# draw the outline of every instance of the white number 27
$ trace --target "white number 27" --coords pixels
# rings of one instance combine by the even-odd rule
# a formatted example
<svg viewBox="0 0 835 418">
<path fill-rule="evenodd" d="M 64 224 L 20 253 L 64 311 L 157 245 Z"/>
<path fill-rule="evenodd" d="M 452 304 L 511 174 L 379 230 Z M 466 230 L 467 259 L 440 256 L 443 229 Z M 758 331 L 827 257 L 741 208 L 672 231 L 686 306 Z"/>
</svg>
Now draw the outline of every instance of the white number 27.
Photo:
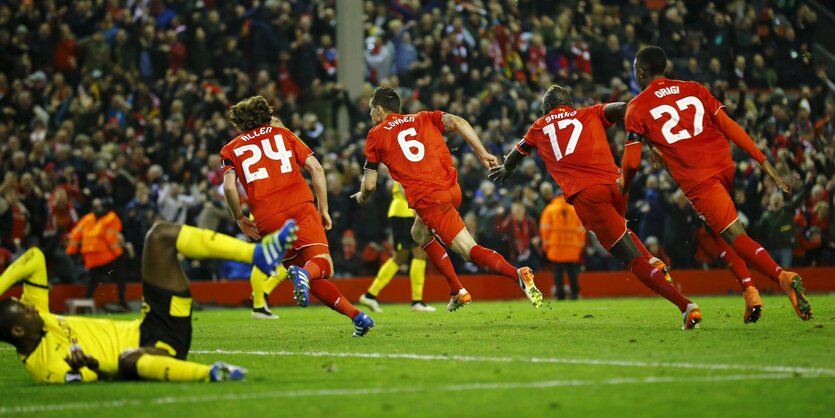
<svg viewBox="0 0 835 418">
<path fill-rule="evenodd" d="M 693 121 L 693 135 L 684 127 L 679 131 L 673 134 L 672 129 L 679 125 L 680 117 L 679 112 L 670 105 L 661 105 L 650 110 L 650 113 L 656 121 L 666 114 L 671 117 L 662 127 L 662 134 L 667 142 L 670 144 L 697 136 L 703 132 L 704 107 L 701 101 L 693 96 L 687 96 L 675 102 L 680 112 L 692 106 L 695 110 Z"/>
<path fill-rule="evenodd" d="M 260 148 L 254 144 L 248 144 L 234 149 L 235 156 L 240 156 L 247 152 L 253 154 L 242 161 L 242 168 L 244 172 L 245 182 L 250 183 L 254 181 L 268 178 L 269 174 L 266 167 L 262 167 L 252 172 L 252 166 L 260 161 L 264 154 L 270 159 L 281 162 L 280 169 L 281 174 L 292 171 L 292 166 L 291 162 L 292 152 L 286 149 L 282 135 L 277 135 L 273 137 L 276 147 L 274 149 L 269 139 L 262 139 Z M 261 149 L 263 147 L 263 155 Z"/>
</svg>

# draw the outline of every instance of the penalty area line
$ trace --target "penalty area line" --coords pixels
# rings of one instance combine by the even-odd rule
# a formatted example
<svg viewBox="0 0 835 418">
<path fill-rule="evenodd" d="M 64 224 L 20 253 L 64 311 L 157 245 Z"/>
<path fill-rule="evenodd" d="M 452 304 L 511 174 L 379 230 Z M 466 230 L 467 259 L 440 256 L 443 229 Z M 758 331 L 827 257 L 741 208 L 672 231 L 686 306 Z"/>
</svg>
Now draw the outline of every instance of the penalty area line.
<svg viewBox="0 0 835 418">
<path fill-rule="evenodd" d="M 654 376 L 638 378 L 614 378 L 599 380 L 582 380 L 578 379 L 525 382 L 488 382 L 452 385 L 379 388 L 297 390 L 215 394 L 182 396 L 165 396 L 153 399 L 118 399 L 96 402 L 76 402 L 11 406 L 0 407 L 0 415 L 52 412 L 70 410 L 111 409 L 129 407 L 142 407 L 181 404 L 294 398 L 385 395 L 392 394 L 419 393 L 434 391 L 451 392 L 524 389 L 537 389 L 605 385 L 615 386 L 626 385 L 668 383 L 717 382 L 759 380 L 780 380 L 798 378 L 811 378 L 823 376 L 798 376 L 794 374 L 779 373 L 775 374 L 707 376 Z"/>
<path fill-rule="evenodd" d="M 719 370 L 752 370 L 764 373 L 789 373 L 815 375 L 835 376 L 835 369 L 772 365 L 721 364 L 678 362 L 659 362 L 565 358 L 510 357 L 443 355 L 397 353 L 351 353 L 317 352 L 263 351 L 218 350 L 192 350 L 190 354 L 212 354 L 235 355 L 323 357 L 348 358 L 395 359 L 426 361 L 483 362 L 514 363 L 532 363 L 539 364 L 543 363 L 625 367 L 648 368 L 665 368 Z"/>
</svg>

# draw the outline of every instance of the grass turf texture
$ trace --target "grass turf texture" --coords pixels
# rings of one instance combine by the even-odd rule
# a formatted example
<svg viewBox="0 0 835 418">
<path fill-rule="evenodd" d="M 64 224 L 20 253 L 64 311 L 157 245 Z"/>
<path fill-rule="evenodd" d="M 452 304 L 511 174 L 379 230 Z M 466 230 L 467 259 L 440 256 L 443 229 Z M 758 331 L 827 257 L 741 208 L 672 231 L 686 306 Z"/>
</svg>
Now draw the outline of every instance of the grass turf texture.
<svg viewBox="0 0 835 418">
<path fill-rule="evenodd" d="M 705 318 L 700 330 L 681 332 L 681 317 L 673 306 L 659 298 L 581 300 L 574 302 L 546 302 L 538 312 L 525 302 L 476 302 L 454 313 L 447 313 L 439 303 L 437 313 L 411 313 L 406 305 L 384 305 L 385 312 L 373 315 L 378 325 L 366 338 L 351 338 L 351 322 L 323 307 L 275 309 L 279 321 L 255 321 L 245 309 L 195 312 L 192 360 L 208 363 L 221 360 L 249 368 L 248 381 L 217 384 L 188 384 L 133 382 L 50 386 L 33 383 L 8 345 L 0 351 L 0 416 L 226 417 L 323 416 L 331 417 L 518 416 L 656 416 L 660 417 L 755 416 L 760 417 L 827 416 L 835 405 L 835 296 L 812 295 L 815 319 L 804 323 L 795 316 L 784 296 L 764 296 L 765 311 L 759 324 L 742 324 L 743 301 L 742 297 L 697 297 Z"/>
</svg>

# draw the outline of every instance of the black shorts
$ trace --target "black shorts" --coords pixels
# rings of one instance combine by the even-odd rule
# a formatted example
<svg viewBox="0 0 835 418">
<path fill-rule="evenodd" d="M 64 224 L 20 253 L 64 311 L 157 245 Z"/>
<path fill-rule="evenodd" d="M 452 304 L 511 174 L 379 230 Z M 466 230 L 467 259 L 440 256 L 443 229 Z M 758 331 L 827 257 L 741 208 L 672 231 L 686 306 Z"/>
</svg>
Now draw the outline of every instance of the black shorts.
<svg viewBox="0 0 835 418">
<path fill-rule="evenodd" d="M 182 360 L 186 359 L 189 351 L 192 334 L 191 313 L 192 301 L 190 291 L 176 292 L 158 287 L 143 281 L 143 295 L 142 322 L 140 326 L 140 346 L 159 348 L 167 351 L 174 357 Z"/>
<path fill-rule="evenodd" d="M 415 219 L 414 217 L 390 217 L 389 220 L 392 233 L 393 245 L 395 251 L 399 251 L 405 249 L 412 249 L 416 244 L 411 234 L 411 229 L 414 223 Z"/>
</svg>

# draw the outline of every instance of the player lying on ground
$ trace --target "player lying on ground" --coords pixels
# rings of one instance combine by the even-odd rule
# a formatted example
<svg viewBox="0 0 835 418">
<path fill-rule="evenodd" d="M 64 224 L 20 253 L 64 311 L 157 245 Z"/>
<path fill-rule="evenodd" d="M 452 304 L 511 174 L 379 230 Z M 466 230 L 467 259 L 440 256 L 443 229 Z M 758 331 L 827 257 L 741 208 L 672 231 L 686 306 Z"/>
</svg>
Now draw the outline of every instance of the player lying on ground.
<svg viewBox="0 0 835 418">
<path fill-rule="evenodd" d="M 697 327 L 701 320 L 701 313 L 697 305 L 682 295 L 665 277 L 666 266 L 649 252 L 637 237 L 626 226 L 625 214 L 628 197 L 619 190 L 620 174 L 610 151 L 605 130 L 624 116 L 626 104 L 621 102 L 575 109 L 569 93 L 560 86 L 552 85 L 541 99 L 543 116 L 532 125 L 523 138 L 506 157 L 503 165 L 491 169 L 490 178 L 494 181 L 502 181 L 509 176 L 524 156 L 536 148 L 553 179 L 563 188 L 567 203 L 572 204 L 584 226 L 595 234 L 603 247 L 620 260 L 649 288 L 677 306 L 682 313 L 684 330 Z"/>
<path fill-rule="evenodd" d="M 289 221 L 280 231 L 267 237 L 259 244 L 252 244 L 211 231 L 168 223 L 156 223 L 146 237 L 142 263 L 143 295 L 143 316 L 141 320 L 121 321 L 49 314 L 49 296 L 45 258 L 38 248 L 29 249 L 0 275 L 0 294 L 16 283 L 23 283 L 22 299 L 10 298 L 0 302 L 0 339 L 15 346 L 25 368 L 36 381 L 54 383 L 105 380 L 214 381 L 244 379 L 245 369 L 220 362 L 212 366 L 186 361 L 192 336 L 191 299 L 188 280 L 182 271 L 178 254 L 195 259 L 218 258 L 254 264 L 264 271 L 272 272 L 279 264 L 282 256 L 295 237 L 295 224 Z"/>
<path fill-rule="evenodd" d="M 373 312 L 383 312 L 377 297 L 397 273 L 400 267 L 408 261 L 410 253 L 413 256 L 409 270 L 412 294 L 411 312 L 434 312 L 436 308 L 426 305 L 423 301 L 423 292 L 425 280 L 426 254 L 416 244 L 412 238 L 410 230 L 415 220 L 415 211 L 409 207 L 402 187 L 399 183 L 392 181 L 392 198 L 387 215 L 392 233 L 392 239 L 394 247 L 393 257 L 388 260 L 380 267 L 374 280 L 366 292 L 359 299 L 359 303 L 368 306 Z"/>
<path fill-rule="evenodd" d="M 812 317 L 811 305 L 805 296 L 802 279 L 797 273 L 783 270 L 769 255 L 761 245 L 750 238 L 740 223 L 734 204 L 729 194 L 732 187 L 735 168 L 731 155 L 729 139 L 755 159 L 784 193 L 789 193 L 789 188 L 744 130 L 725 113 L 723 105 L 700 83 L 667 79 L 665 75 L 667 59 L 663 50 L 655 45 L 640 49 L 633 64 L 635 77 L 643 91 L 629 102 L 625 119 L 627 138 L 623 159 L 623 188 L 628 191 L 641 160 L 641 141 L 644 137 L 663 159 L 670 173 L 702 219 L 730 246 L 723 249 L 737 255 L 756 270 L 778 283 L 788 296 L 797 315 L 805 321 Z M 761 313 L 762 303 L 753 281 L 740 281 L 743 287 L 746 305 L 744 319 L 746 323 L 758 321 Z"/>
<path fill-rule="evenodd" d="M 353 306 L 328 279 L 332 275 L 333 267 L 325 231 L 331 228 L 331 220 L 328 210 L 326 177 L 323 169 L 311 150 L 273 115 L 273 110 L 262 96 L 252 96 L 229 108 L 228 119 L 242 133 L 224 146 L 220 154 L 223 163 L 225 199 L 233 215 L 244 233 L 254 239 L 259 239 L 261 235 L 275 231 L 289 219 L 295 219 L 299 228 L 297 240 L 288 251 L 283 262 L 294 285 L 294 295 L 298 304 L 303 307 L 308 305 L 310 292 L 332 309 L 350 318 L 353 322 L 355 338 L 368 333 L 374 325 L 373 319 Z M 239 178 L 247 193 L 254 221 L 243 215 L 237 185 Z M 301 172 L 302 168 L 310 174 L 319 208 L 313 206 L 313 195 Z M 259 290 L 253 287 L 254 299 Z"/>
<path fill-rule="evenodd" d="M 352 196 L 363 206 L 376 189 L 378 164 L 382 163 L 387 166 L 393 179 L 403 186 L 409 206 L 418 213 L 410 234 L 426 253 L 430 261 L 445 277 L 450 287 L 451 298 L 447 310 L 453 311 L 471 302 L 471 296 L 462 286 L 444 249 L 438 241 L 483 269 L 495 272 L 518 283 L 528 299 L 538 309 L 542 302 L 542 294 L 535 286 L 533 273 L 529 267 L 515 268 L 496 252 L 477 244 L 467 230 L 457 210 L 461 202 L 461 193 L 451 155 L 443 137 L 444 132 L 458 132 L 471 147 L 486 168 L 498 165 L 498 159 L 487 152 L 470 124 L 460 117 L 440 111 L 401 115 L 401 102 L 396 90 L 385 87 L 378 87 L 370 100 L 371 117 L 375 125 L 369 132 L 366 143 L 366 163 L 360 191 Z"/>
</svg>

